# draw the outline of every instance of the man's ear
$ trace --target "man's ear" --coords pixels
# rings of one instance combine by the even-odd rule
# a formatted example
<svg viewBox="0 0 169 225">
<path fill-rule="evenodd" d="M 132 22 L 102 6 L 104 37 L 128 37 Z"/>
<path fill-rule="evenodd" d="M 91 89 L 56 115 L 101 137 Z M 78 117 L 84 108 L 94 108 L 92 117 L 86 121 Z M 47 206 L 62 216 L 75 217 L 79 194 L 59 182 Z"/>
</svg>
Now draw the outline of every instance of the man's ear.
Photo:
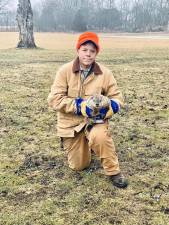
<svg viewBox="0 0 169 225">
<path fill-rule="evenodd" d="M 78 56 L 79 56 L 79 49 L 76 50 L 78 51 L 76 51 Z"/>
</svg>

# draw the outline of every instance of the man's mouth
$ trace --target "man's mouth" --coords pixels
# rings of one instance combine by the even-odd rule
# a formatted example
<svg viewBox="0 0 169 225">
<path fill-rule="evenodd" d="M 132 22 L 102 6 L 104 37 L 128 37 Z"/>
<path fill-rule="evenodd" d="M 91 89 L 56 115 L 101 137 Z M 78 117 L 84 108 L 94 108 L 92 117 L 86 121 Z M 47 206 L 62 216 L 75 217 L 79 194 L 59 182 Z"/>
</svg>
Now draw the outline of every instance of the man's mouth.
<svg viewBox="0 0 169 225">
<path fill-rule="evenodd" d="M 86 61 L 91 61 L 93 59 L 83 59 Z"/>
</svg>

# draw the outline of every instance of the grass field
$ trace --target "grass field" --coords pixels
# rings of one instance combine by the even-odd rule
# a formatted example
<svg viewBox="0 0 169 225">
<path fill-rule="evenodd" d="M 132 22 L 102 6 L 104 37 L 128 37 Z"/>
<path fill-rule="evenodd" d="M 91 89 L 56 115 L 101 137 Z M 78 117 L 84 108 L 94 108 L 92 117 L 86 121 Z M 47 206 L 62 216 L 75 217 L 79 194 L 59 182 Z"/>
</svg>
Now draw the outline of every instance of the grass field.
<svg viewBox="0 0 169 225">
<path fill-rule="evenodd" d="M 123 93 L 126 105 L 119 115 L 115 115 L 110 121 L 112 133 L 117 149 L 122 170 L 129 179 L 130 185 L 126 190 L 116 189 L 105 176 L 97 158 L 93 156 L 91 167 L 81 172 L 74 172 L 68 168 L 66 156 L 60 146 L 59 140 L 56 136 L 56 113 L 48 108 L 46 100 L 57 69 L 61 65 L 75 57 L 74 45 L 77 35 L 53 34 L 36 34 L 37 43 L 40 48 L 36 50 L 21 50 L 13 49 L 17 41 L 17 35 L 13 33 L 8 34 L 0 33 L 0 139 L 0 206 L 0 224 L 5 225 L 124 225 L 169 225 L 169 111 L 169 40 L 142 40 L 119 38 L 105 38 L 101 37 L 102 49 L 101 53 L 98 57 L 98 61 L 104 64 L 111 69 Z"/>
</svg>

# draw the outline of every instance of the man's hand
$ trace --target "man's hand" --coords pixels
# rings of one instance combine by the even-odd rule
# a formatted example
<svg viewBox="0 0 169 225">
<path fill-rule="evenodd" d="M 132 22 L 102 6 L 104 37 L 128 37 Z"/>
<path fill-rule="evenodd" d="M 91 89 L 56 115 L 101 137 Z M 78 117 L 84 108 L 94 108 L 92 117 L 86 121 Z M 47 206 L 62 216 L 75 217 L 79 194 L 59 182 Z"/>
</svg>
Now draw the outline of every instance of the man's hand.
<svg viewBox="0 0 169 225">
<path fill-rule="evenodd" d="M 113 115 L 114 114 L 119 112 L 120 108 L 120 105 L 116 102 L 118 101 L 116 101 L 112 99 L 111 101 L 110 99 L 110 104 L 109 109 L 106 114 L 104 119 L 108 119 L 112 117 Z"/>
<path fill-rule="evenodd" d="M 79 97 L 80 98 L 76 98 L 75 101 L 75 114 L 79 115 L 83 115 L 85 117 L 89 117 L 89 118 L 93 117 L 93 112 L 92 107 L 91 107 L 87 105 L 87 101 Z"/>
</svg>

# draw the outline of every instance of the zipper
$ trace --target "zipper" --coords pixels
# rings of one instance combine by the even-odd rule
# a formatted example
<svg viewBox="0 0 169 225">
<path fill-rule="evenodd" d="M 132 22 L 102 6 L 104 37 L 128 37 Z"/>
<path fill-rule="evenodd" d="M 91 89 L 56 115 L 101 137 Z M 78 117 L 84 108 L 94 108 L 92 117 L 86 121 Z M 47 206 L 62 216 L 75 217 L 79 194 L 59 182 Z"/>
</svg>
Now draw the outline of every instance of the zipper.
<svg viewBox="0 0 169 225">
<path fill-rule="evenodd" d="M 85 79 L 80 72 L 80 87 L 78 93 L 78 97 L 82 97 L 83 89 L 83 84 Z"/>
<path fill-rule="evenodd" d="M 94 78 L 94 74 L 93 73 L 91 74 L 86 78 L 81 75 L 81 73 L 79 73 L 80 75 L 80 85 L 78 93 L 78 97 L 82 97 L 83 92 L 84 88 L 83 84 L 84 86 L 84 81 L 86 85 L 86 83 L 87 83 Z"/>
</svg>

